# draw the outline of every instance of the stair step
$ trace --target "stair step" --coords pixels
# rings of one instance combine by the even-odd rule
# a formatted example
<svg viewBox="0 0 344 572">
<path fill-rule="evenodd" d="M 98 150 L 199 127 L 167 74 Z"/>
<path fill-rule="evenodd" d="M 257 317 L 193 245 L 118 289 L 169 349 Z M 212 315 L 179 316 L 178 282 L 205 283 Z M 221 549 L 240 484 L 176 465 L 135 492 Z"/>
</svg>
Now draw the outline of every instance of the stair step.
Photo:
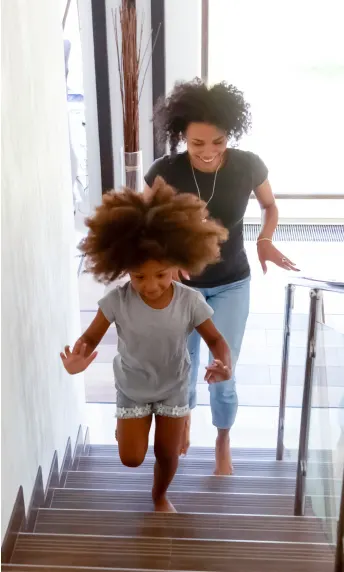
<svg viewBox="0 0 344 572">
<path fill-rule="evenodd" d="M 233 460 L 255 460 L 259 461 L 264 460 L 276 460 L 276 449 L 268 448 L 232 448 L 232 454 Z M 104 445 L 94 444 L 89 446 L 88 456 L 95 457 L 118 457 L 118 447 L 116 443 L 112 445 Z M 214 447 L 203 447 L 191 446 L 188 451 L 187 458 L 192 458 L 214 460 Z M 316 462 L 332 462 L 332 456 L 333 454 L 331 450 L 309 450 L 309 459 Z M 285 450 L 284 457 L 284 461 L 297 461 L 298 455 L 298 450 Z M 151 445 L 147 452 L 147 457 L 154 457 L 154 451 Z"/>
<path fill-rule="evenodd" d="M 143 572 L 142 570 L 134 569 L 136 570 L 125 568 L 104 568 L 84 566 L 63 566 L 45 565 L 41 565 L 5 564 L 1 564 L 1 570 L 5 572 Z M 151 570 L 145 568 L 144 572 L 154 572 Z M 161 571 L 153 570 L 156 572 L 165 572 Z"/>
<path fill-rule="evenodd" d="M 70 534 L 108 536 L 148 537 L 201 539 L 210 540 L 246 540 L 288 542 L 325 542 L 325 536 L 320 519 L 312 517 L 286 517 L 242 515 L 205 515 L 183 514 L 174 514 L 108 511 L 41 509 L 38 514 L 34 532 L 39 533 Z"/>
<path fill-rule="evenodd" d="M 169 491 L 201 492 L 246 493 L 257 494 L 261 493 L 276 494 L 293 494 L 295 490 L 295 479 L 283 478 L 274 478 L 242 476 L 221 477 L 196 475 L 186 475 L 176 474 L 169 488 Z M 143 490 L 150 491 L 152 486 L 152 475 L 146 473 L 142 473 L 138 469 L 130 473 L 123 475 L 123 473 L 91 472 L 68 471 L 65 487 L 69 488 L 86 489 L 119 490 Z"/>
<path fill-rule="evenodd" d="M 251 476 L 241 476 L 237 475 L 221 477 L 211 475 L 194 475 L 177 473 L 169 487 L 169 491 L 222 492 L 234 493 L 269 494 L 295 494 L 295 478 L 281 477 Z M 118 490 L 150 490 L 152 486 L 152 474 L 141 472 L 139 468 L 127 473 L 120 472 L 82 471 L 68 471 L 65 487 L 70 488 Z M 312 495 L 331 496 L 340 497 L 342 484 L 340 480 L 307 478 L 307 494 Z"/>
<path fill-rule="evenodd" d="M 81 566 L 66 566 L 44 565 L 40 565 L 16 564 L 11 563 L 11 564 L 1 564 L 1 570 L 5 572 L 153 572 L 153 570 L 146 569 L 142 570 L 125 568 L 110 568 L 106 567 L 106 569 L 97 567 Z M 162 570 L 161 571 L 154 569 L 154 572 L 166 572 Z"/>
<path fill-rule="evenodd" d="M 236 476 L 244 476 L 279 477 L 296 478 L 296 462 L 290 461 L 260 460 L 259 462 L 248 460 L 237 460 L 234 467 Z M 124 473 L 132 473 L 134 469 L 124 466 L 118 457 L 93 457 L 85 456 L 80 458 L 77 469 L 79 471 L 111 472 Z M 178 474 L 209 475 L 213 475 L 214 465 L 214 459 L 201 459 L 189 457 L 184 457 L 179 460 Z M 142 472 L 152 474 L 155 461 L 155 457 L 148 457 L 138 469 L 141 474 Z"/>
<path fill-rule="evenodd" d="M 12 563 L 49 564 L 70 566 L 78 563 L 79 566 L 120 567 L 126 569 L 196 571 L 227 572 L 231 569 L 243 572 L 259 572 L 288 570 L 294 572 L 333 572 L 333 554 L 327 544 L 313 544 L 258 542 L 215 541 L 154 538 L 135 538 L 44 534 L 19 534 L 12 559 Z"/>
<path fill-rule="evenodd" d="M 249 460 L 274 460 L 276 457 L 276 449 L 244 448 L 232 448 L 232 455 L 233 459 L 240 460 L 246 459 Z M 118 457 L 118 447 L 116 443 L 112 445 L 101 445 L 95 444 L 89 446 L 88 456 L 93 457 Z M 214 447 L 199 447 L 191 446 L 188 451 L 187 458 L 192 458 L 214 460 Z M 147 453 L 148 456 L 154 457 L 154 451 L 153 446 L 149 446 Z M 291 455 L 289 451 L 285 451 L 285 460 L 290 460 Z"/>
<path fill-rule="evenodd" d="M 271 515 L 283 515 L 292 516 L 294 507 L 294 495 L 251 494 L 206 493 L 179 491 L 169 493 L 169 497 L 178 512 L 189 513 L 244 514 Z M 150 491 L 118 491 L 82 489 L 55 489 L 52 496 L 51 508 L 68 509 L 86 509 L 151 512 L 153 508 Z M 306 498 L 306 514 L 311 515 L 312 513 L 310 500 Z"/>
</svg>

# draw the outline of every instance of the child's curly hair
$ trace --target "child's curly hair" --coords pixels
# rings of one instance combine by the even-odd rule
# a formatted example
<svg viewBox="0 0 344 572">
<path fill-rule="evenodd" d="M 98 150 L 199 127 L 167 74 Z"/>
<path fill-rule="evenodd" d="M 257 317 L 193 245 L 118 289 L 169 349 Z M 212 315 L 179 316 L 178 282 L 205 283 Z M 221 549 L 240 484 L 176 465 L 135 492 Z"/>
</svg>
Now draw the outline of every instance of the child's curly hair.
<svg viewBox="0 0 344 572">
<path fill-rule="evenodd" d="M 128 189 L 117 192 L 112 191 L 104 195 L 102 205 L 97 208 L 95 214 L 86 220 L 86 225 L 89 229 L 88 235 L 81 243 L 79 248 L 86 256 L 86 270 L 93 274 L 99 282 L 109 283 L 135 269 L 149 260 L 165 261 L 196 275 L 201 273 L 207 265 L 218 262 L 220 255 L 220 244 L 228 239 L 228 231 L 215 221 L 210 219 L 205 220 L 208 214 L 205 203 L 193 194 L 179 194 L 157 176 L 149 199 Z"/>
</svg>

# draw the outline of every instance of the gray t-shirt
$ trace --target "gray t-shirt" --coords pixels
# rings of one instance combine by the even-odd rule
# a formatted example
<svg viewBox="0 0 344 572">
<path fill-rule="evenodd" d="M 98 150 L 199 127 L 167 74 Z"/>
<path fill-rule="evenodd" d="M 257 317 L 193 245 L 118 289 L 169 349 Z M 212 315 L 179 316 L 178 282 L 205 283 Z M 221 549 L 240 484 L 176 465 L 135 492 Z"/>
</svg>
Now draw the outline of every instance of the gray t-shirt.
<svg viewBox="0 0 344 572">
<path fill-rule="evenodd" d="M 116 324 L 118 336 L 118 354 L 114 360 L 114 370 L 117 388 L 128 398 L 139 403 L 151 403 L 166 399 L 178 389 L 183 389 L 188 382 L 190 366 L 190 358 L 187 348 L 187 340 L 190 332 L 212 316 L 213 311 L 200 293 L 182 284 L 175 282 L 173 298 L 168 307 L 161 309 L 153 309 L 145 303 L 129 282 L 116 288 L 99 301 L 99 307 L 108 321 Z"/>
</svg>

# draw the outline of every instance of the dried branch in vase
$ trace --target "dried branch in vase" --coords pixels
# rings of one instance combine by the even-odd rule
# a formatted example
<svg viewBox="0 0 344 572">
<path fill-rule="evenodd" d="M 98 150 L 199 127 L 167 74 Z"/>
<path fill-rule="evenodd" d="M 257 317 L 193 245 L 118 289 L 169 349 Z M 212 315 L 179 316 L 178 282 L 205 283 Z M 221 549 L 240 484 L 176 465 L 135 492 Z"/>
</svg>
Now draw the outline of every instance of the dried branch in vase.
<svg viewBox="0 0 344 572">
<path fill-rule="evenodd" d="M 139 103 L 147 72 L 159 32 L 160 25 L 157 32 L 149 54 L 149 48 L 151 44 L 152 36 L 152 31 L 143 50 L 142 44 L 144 25 L 144 15 L 141 19 L 139 38 L 137 42 L 137 16 L 136 7 L 128 0 L 122 0 L 121 7 L 112 11 L 120 86 L 121 99 L 122 103 L 123 125 L 124 151 L 130 153 L 139 151 Z"/>
</svg>

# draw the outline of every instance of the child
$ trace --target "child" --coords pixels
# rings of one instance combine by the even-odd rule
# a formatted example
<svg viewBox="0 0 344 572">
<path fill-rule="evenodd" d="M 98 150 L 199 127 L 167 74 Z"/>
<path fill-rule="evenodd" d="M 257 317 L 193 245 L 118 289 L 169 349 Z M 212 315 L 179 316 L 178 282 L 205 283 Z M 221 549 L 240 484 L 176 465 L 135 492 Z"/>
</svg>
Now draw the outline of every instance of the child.
<svg viewBox="0 0 344 572">
<path fill-rule="evenodd" d="M 186 417 L 189 411 L 188 400 L 188 383 L 190 364 L 187 343 L 189 335 L 195 328 L 207 344 L 215 360 L 206 370 L 205 380 L 209 383 L 221 382 L 231 377 L 230 351 L 225 341 L 211 321 L 212 310 L 199 293 L 172 279 L 175 268 L 181 268 L 192 273 L 199 273 L 209 264 L 219 260 L 220 243 L 227 239 L 227 231 L 213 220 L 206 220 L 206 204 L 193 195 L 178 194 L 161 179 L 157 179 L 150 199 L 129 190 L 105 194 L 102 205 L 87 222 L 89 233 L 82 243 L 81 250 L 86 256 L 88 270 L 100 281 L 109 283 L 129 273 L 130 281 L 112 290 L 100 301 L 97 315 L 87 330 L 76 343 L 72 352 L 67 345 L 61 356 L 65 368 L 71 375 L 84 371 L 97 355 L 96 348 L 112 323 L 116 324 L 118 335 L 118 354 L 113 361 L 117 393 L 117 435 L 120 459 L 125 466 L 139 467 L 145 459 L 153 413 L 156 424 L 154 450 L 156 459 L 152 495 L 156 511 L 176 512 L 166 495 L 168 487 L 176 473 Z"/>
</svg>

